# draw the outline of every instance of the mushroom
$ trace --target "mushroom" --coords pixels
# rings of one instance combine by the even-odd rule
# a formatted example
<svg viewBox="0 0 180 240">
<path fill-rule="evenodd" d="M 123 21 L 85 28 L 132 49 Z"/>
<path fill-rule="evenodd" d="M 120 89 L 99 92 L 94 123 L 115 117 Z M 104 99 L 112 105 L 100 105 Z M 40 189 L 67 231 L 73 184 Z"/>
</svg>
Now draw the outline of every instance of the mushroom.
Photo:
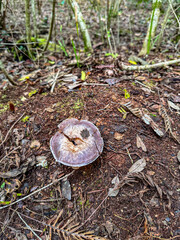
<svg viewBox="0 0 180 240">
<path fill-rule="evenodd" d="M 74 168 L 78 168 L 89 164 L 96 160 L 99 157 L 103 150 L 104 143 L 102 138 L 98 129 L 95 125 L 88 121 L 84 120 L 80 120 L 73 118 L 67 119 L 63 121 L 58 125 L 59 129 L 51 139 L 50 142 L 50 148 L 53 155 L 57 162 L 59 162 L 65 165 L 70 166 Z"/>
</svg>

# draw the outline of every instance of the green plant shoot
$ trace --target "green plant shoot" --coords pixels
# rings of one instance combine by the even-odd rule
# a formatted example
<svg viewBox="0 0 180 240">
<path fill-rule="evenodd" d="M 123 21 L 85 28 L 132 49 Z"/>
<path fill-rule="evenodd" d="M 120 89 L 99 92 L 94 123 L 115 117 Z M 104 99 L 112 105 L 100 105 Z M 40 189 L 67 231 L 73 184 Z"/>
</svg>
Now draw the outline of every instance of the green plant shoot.
<svg viewBox="0 0 180 240">
<path fill-rule="evenodd" d="M 71 42 L 72 42 L 73 49 L 75 56 L 77 64 L 77 67 L 80 67 L 80 63 L 79 62 L 80 58 L 77 54 L 77 52 L 75 44 L 72 38 Z"/>
<path fill-rule="evenodd" d="M 124 91 L 124 95 L 125 99 L 131 98 L 130 97 L 130 95 L 126 89 L 122 90 Z"/>
</svg>

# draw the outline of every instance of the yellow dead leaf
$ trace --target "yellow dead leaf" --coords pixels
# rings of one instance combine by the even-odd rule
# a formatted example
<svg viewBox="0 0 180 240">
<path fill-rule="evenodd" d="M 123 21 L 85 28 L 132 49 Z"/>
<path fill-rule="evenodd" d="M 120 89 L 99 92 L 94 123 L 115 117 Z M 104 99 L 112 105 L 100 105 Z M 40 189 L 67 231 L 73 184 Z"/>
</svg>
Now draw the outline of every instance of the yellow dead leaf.
<svg viewBox="0 0 180 240">
<path fill-rule="evenodd" d="M 129 60 L 129 64 L 130 63 L 134 65 L 136 65 L 138 64 L 134 61 Z"/>
</svg>

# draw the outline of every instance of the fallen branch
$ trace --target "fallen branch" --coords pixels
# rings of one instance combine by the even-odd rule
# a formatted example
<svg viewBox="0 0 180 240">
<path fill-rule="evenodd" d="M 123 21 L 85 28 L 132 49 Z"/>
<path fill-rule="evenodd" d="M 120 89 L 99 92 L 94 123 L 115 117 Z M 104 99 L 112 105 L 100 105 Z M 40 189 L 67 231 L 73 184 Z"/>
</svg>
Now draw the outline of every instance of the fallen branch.
<svg viewBox="0 0 180 240">
<path fill-rule="evenodd" d="M 154 64 L 147 65 L 141 66 L 129 66 L 125 65 L 122 63 L 118 63 L 118 67 L 122 70 L 131 71 L 135 71 L 148 70 L 162 67 L 166 67 L 166 66 L 175 64 L 180 63 L 180 59 L 175 59 L 177 60 L 174 60 L 163 62 L 158 63 Z"/>
</svg>

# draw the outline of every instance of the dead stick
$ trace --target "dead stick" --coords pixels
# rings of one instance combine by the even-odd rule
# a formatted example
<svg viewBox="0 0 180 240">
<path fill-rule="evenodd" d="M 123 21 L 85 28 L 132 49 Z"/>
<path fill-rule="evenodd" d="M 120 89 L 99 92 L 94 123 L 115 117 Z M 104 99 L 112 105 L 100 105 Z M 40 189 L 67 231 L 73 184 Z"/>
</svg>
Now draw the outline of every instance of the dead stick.
<svg viewBox="0 0 180 240">
<path fill-rule="evenodd" d="M 175 59 L 177 60 L 174 60 L 163 62 L 158 63 L 150 65 L 138 66 L 128 66 L 121 63 L 119 67 L 120 69 L 130 71 L 136 71 L 152 69 L 156 68 L 163 67 L 170 65 L 177 64 L 175 63 L 180 63 L 180 59 Z"/>
<path fill-rule="evenodd" d="M 17 210 L 16 212 L 17 214 L 22 221 L 31 232 L 40 240 L 41 240 L 43 239 L 39 237 L 35 232 L 26 222 L 21 216 L 19 212 Z"/>
<path fill-rule="evenodd" d="M 0 148 L 2 146 L 7 139 L 11 131 L 16 124 L 16 123 L 20 121 L 20 120 L 25 114 L 24 112 L 11 127 L 7 133 L 4 139 L 0 145 Z"/>
<path fill-rule="evenodd" d="M 12 85 L 17 86 L 18 86 L 18 85 L 8 73 L 2 65 L 1 63 L 0 65 L 0 69 L 8 80 Z"/>
</svg>

